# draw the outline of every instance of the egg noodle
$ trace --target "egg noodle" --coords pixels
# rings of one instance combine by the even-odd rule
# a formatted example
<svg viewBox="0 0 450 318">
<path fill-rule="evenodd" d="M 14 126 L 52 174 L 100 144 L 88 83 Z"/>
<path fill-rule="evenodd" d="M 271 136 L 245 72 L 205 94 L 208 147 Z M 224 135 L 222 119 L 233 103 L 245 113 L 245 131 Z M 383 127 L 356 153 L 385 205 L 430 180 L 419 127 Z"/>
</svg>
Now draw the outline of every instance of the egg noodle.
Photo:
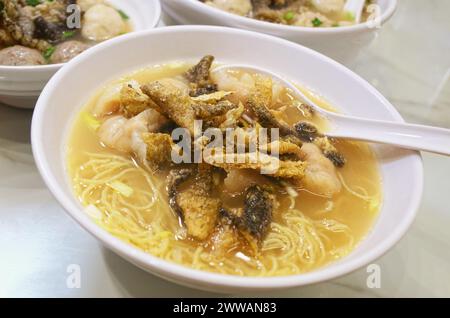
<svg viewBox="0 0 450 318">
<path fill-rule="evenodd" d="M 354 247 L 355 241 L 348 226 L 332 219 L 311 220 L 295 207 L 295 199 L 291 197 L 292 202 L 287 211 L 282 213 L 282 222 L 273 222 L 266 238 L 263 242 L 259 255 L 252 257 L 237 254 L 235 258 L 220 257 L 209 251 L 207 247 L 195 245 L 186 240 L 182 228 L 168 205 L 162 184 L 154 176 L 131 159 L 120 155 L 86 153 L 87 160 L 74 172 L 74 188 L 86 210 L 97 223 L 113 235 L 151 254 L 169 261 L 185 265 L 195 269 L 236 275 L 257 276 L 275 276 L 301 273 L 326 263 L 329 258 L 339 258 L 349 253 Z M 330 237 L 330 233 L 341 236 L 345 243 L 336 246 Z"/>
</svg>

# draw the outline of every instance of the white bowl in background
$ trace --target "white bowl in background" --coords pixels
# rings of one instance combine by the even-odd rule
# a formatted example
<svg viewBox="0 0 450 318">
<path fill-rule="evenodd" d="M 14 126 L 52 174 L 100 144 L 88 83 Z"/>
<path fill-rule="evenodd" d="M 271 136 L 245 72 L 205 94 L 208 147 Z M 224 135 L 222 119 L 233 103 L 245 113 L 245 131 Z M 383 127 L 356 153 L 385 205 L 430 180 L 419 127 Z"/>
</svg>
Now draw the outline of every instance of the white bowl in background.
<svg viewBox="0 0 450 318">
<path fill-rule="evenodd" d="M 331 28 L 318 28 L 291 26 L 272 23 L 257 20 L 233 14 L 207 5 L 197 0 L 162 0 L 162 5 L 165 12 L 173 19 L 175 23 L 184 24 L 194 24 L 226 26 L 255 31 L 280 37 L 306 46 L 322 53 L 344 64 L 350 64 L 358 56 L 362 49 L 368 46 L 376 36 L 379 29 L 371 27 L 369 23 L 363 23 L 351 26 Z M 397 0 L 376 0 L 380 8 L 380 20 L 382 26 L 393 14 L 397 5 Z"/>
<path fill-rule="evenodd" d="M 422 160 L 419 153 L 385 146 L 373 146 L 378 156 L 383 180 L 384 197 L 380 214 L 371 232 L 350 255 L 321 269 L 308 273 L 283 277 L 242 277 L 205 272 L 192 269 L 160 259 L 122 241 L 101 228 L 88 217 L 73 192 L 66 168 L 66 143 L 76 115 L 98 89 L 110 81 L 146 66 L 176 61 L 196 61 L 205 54 L 213 54 L 220 63 L 250 64 L 270 70 L 295 81 L 318 92 L 344 113 L 381 120 L 403 121 L 401 117 L 392 105 L 370 84 L 340 64 L 314 51 L 291 42 L 258 33 L 222 27 L 202 26 L 174 26 L 131 34 L 100 44 L 72 60 L 52 78 L 40 96 L 34 114 L 32 125 L 32 147 L 37 166 L 45 182 L 55 197 L 68 213 L 84 228 L 110 249 L 141 268 L 156 275 L 176 283 L 201 289 L 219 292 L 237 292 L 264 291 L 305 285 L 332 279 L 349 273 L 374 261 L 395 245 L 405 233 L 413 221 L 421 199 L 423 180 Z"/>
<path fill-rule="evenodd" d="M 49 80 L 64 64 L 50 64 L 52 65 L 32 66 L 4 66 L 0 65 L 0 102 L 13 106 L 21 108 L 33 108 L 42 90 Z M 161 17 L 161 6 L 159 0 L 130 0 L 126 1 L 120 0 L 106 0 L 116 8 L 123 10 L 129 16 L 134 31 L 139 31 L 156 27 Z"/>
</svg>

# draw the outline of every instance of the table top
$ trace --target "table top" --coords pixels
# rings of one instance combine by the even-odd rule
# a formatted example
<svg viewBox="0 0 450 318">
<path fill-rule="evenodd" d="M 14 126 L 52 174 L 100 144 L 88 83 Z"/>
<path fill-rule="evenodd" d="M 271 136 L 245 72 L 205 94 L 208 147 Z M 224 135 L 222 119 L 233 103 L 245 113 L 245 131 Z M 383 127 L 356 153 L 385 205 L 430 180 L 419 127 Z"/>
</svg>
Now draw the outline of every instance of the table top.
<svg viewBox="0 0 450 318">
<path fill-rule="evenodd" d="M 36 169 L 32 155 L 29 135 L 32 112 L 0 105 L 0 297 L 206 297 L 215 295 L 210 293 L 194 290 L 167 282 L 137 268 L 105 248 L 72 220 L 57 203 L 45 186 Z M 450 21 L 447 15 L 450 10 L 450 0 L 409 0 L 400 2 L 398 10 L 393 18 L 380 32 L 375 42 L 355 63 L 352 68 L 376 87 L 391 101 L 408 121 L 450 128 Z M 430 296 L 435 297 L 450 297 L 450 206 L 447 200 L 450 187 L 450 159 L 438 155 L 424 154 L 425 188 L 423 199 L 416 221 L 403 239 L 390 251 L 375 262 L 380 266 L 381 288 L 369 288 L 367 282 L 368 276 L 367 269 L 363 268 L 342 278 L 311 286 L 273 293 L 256 294 L 252 296 L 283 297 L 402 297 Z M 80 270 L 80 286 L 68 284 L 74 267 Z"/>
</svg>

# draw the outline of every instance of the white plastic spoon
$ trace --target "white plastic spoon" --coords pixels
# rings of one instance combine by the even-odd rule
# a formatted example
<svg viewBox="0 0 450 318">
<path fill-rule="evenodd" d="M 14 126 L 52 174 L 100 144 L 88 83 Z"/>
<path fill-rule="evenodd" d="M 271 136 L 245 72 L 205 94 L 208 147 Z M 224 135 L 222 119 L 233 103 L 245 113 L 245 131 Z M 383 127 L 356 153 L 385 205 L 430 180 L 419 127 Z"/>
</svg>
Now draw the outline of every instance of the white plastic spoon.
<svg viewBox="0 0 450 318">
<path fill-rule="evenodd" d="M 363 10 L 366 1 L 364 0 L 347 0 L 344 7 L 344 11 L 346 14 L 350 14 L 354 19 L 355 24 L 359 24 L 360 23 Z"/>
<path fill-rule="evenodd" d="M 431 152 L 450 156 L 450 130 L 442 128 L 394 122 L 367 119 L 344 115 L 335 113 L 325 110 L 318 106 L 312 101 L 293 84 L 277 75 L 269 71 L 252 66 L 242 65 L 224 65 L 214 69 L 213 72 L 228 70 L 238 70 L 265 75 L 270 77 L 291 90 L 296 96 L 300 100 L 311 106 L 316 111 L 326 118 L 330 123 L 330 130 L 326 132 L 327 136 L 338 138 L 345 138 L 392 145 L 408 149 Z"/>
</svg>

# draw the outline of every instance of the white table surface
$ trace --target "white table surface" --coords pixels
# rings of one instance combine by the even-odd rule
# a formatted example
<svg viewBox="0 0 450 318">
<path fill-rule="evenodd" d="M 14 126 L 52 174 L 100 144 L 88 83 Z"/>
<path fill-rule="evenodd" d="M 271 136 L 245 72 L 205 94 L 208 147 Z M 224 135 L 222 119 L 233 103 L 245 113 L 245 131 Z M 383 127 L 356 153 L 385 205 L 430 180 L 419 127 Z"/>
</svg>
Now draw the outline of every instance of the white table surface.
<svg viewBox="0 0 450 318">
<path fill-rule="evenodd" d="M 33 161 L 29 137 L 32 112 L 0 105 L 0 297 L 191 297 L 216 295 L 175 285 L 155 277 L 135 267 L 106 249 L 68 217 L 43 184 Z M 352 68 L 373 84 L 394 104 L 408 121 L 437 125 L 450 128 L 450 52 L 450 0 L 400 0 L 400 6 L 395 16 L 382 30 L 373 46 L 366 52 Z M 389 297 L 414 296 L 450 297 L 450 158 L 424 153 L 425 185 L 423 200 L 416 220 L 408 233 L 397 246 L 376 262 L 381 267 L 381 289 L 369 289 L 366 284 L 367 274 L 365 268 L 344 277 L 317 285 L 280 292 L 253 295 L 275 297 L 350 297 L 359 296 L 370 297 L 385 296 Z M 66 282 L 68 277 L 67 268 L 72 264 L 79 265 L 81 270 L 81 288 L 68 288 Z"/>
</svg>

